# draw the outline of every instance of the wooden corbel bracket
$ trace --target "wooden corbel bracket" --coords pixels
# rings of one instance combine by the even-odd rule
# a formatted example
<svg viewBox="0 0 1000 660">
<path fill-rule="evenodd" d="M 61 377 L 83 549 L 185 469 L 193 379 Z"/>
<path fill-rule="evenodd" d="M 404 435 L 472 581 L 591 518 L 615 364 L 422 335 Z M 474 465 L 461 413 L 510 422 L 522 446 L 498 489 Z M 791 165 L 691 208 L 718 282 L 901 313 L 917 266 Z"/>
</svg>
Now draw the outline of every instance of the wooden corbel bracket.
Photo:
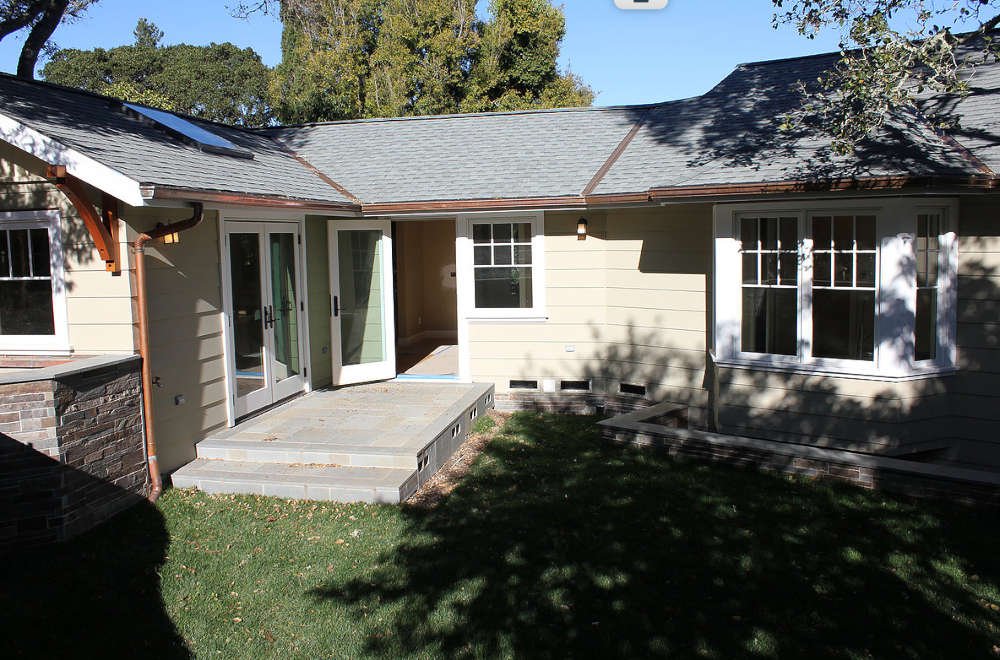
<svg viewBox="0 0 1000 660">
<path fill-rule="evenodd" d="M 118 224 L 118 203 L 116 199 L 106 194 L 102 195 L 102 207 L 100 211 L 89 201 L 82 182 L 66 172 L 65 166 L 54 165 L 48 166 L 46 175 L 70 201 L 82 219 L 101 257 L 105 262 L 107 271 L 118 275 L 121 271 Z"/>
</svg>

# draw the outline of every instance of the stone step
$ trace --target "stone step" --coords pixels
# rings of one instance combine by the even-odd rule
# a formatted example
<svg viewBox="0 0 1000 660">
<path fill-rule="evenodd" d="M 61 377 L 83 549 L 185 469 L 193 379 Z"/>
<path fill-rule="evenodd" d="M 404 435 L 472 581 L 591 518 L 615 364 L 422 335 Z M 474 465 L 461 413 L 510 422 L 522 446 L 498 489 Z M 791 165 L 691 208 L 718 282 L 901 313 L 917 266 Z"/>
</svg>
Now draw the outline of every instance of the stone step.
<svg viewBox="0 0 1000 660">
<path fill-rule="evenodd" d="M 198 488 L 207 493 L 255 494 L 268 496 L 327 501 L 382 503 L 400 503 L 412 495 L 418 488 L 418 477 L 416 469 L 400 469 L 326 465 L 268 463 L 226 460 L 211 460 L 200 458 L 174 472 L 171 476 L 174 488 Z"/>
<path fill-rule="evenodd" d="M 360 446 L 356 443 L 316 442 L 307 442 L 287 440 L 259 441 L 221 438 L 207 438 L 196 445 L 197 458 L 213 460 L 240 461 L 252 463 L 307 464 L 337 465 L 351 467 L 383 468 L 413 470 L 418 467 L 418 458 L 413 450 L 394 447 Z"/>
</svg>

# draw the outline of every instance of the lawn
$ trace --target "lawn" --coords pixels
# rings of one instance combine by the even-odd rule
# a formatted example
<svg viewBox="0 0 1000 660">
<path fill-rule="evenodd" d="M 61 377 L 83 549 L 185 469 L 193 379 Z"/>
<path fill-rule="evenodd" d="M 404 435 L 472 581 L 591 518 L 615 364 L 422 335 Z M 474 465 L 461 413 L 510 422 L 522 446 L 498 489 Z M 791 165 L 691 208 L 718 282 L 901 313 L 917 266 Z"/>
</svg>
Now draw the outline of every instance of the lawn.
<svg viewBox="0 0 1000 660">
<path fill-rule="evenodd" d="M 523 414 L 512 416 L 454 493 L 433 508 L 325 504 L 254 497 L 212 497 L 189 491 L 167 491 L 157 507 L 139 507 L 69 545 L 7 558 L 0 570 L 0 656 L 78 657 L 127 655 L 225 657 L 675 656 L 686 657 L 997 657 L 1000 653 L 998 512 L 914 501 L 842 485 L 767 475 L 724 466 L 677 462 L 656 453 L 602 444 L 590 419 Z"/>
</svg>

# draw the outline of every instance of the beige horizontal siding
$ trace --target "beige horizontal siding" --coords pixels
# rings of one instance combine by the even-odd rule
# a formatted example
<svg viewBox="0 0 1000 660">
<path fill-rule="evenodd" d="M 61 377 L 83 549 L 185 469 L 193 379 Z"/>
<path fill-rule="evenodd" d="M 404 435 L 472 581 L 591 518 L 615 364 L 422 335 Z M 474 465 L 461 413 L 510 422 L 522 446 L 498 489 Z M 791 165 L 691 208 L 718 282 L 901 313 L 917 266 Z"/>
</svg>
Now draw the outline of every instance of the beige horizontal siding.
<svg viewBox="0 0 1000 660">
<path fill-rule="evenodd" d="M 958 354 L 961 372 L 948 381 L 953 417 L 948 433 L 960 441 L 958 460 L 964 464 L 977 465 L 985 461 L 1000 467 L 1000 418 L 998 402 L 1000 398 L 1000 270 L 1000 200 L 993 198 L 969 198 L 962 201 L 959 224 Z"/>
<path fill-rule="evenodd" d="M 128 247 L 122 230 L 118 248 L 124 270 L 119 276 L 108 273 L 88 231 L 73 205 L 53 184 L 44 179 L 44 163 L 6 143 L 0 143 L 0 211 L 55 209 L 61 214 L 60 239 L 63 246 L 65 295 L 67 304 L 68 337 L 71 351 L 81 354 L 118 353 L 131 353 L 135 347 L 132 329 L 132 311 L 128 301 L 133 294 L 128 264 Z M 100 195 L 90 190 L 92 201 L 97 201 Z"/>
<path fill-rule="evenodd" d="M 161 465 L 167 471 L 175 469 L 194 458 L 194 445 L 208 434 L 226 424 L 226 404 L 225 357 L 221 311 L 222 303 L 218 218 L 216 213 L 208 212 L 198 227 L 180 234 L 180 243 L 168 245 L 154 240 L 146 249 L 148 307 L 150 322 L 149 336 L 151 353 L 150 368 L 160 385 L 153 390 L 154 419 Z M 129 235 L 133 238 L 141 231 L 189 217 L 192 211 L 183 209 L 134 209 L 124 216 L 129 225 Z M 177 397 L 184 397 L 184 405 L 176 405 Z"/>
<path fill-rule="evenodd" d="M 510 380 L 592 380 L 596 391 L 616 392 L 621 382 L 645 385 L 653 395 L 703 404 L 704 357 L 706 330 L 706 270 L 711 262 L 711 207 L 704 204 L 687 207 L 623 210 L 588 214 L 588 240 L 578 241 L 575 234 L 579 213 L 547 213 L 545 219 L 547 318 L 545 323 L 472 323 L 470 331 L 473 378 L 495 381 L 499 392 L 507 391 Z"/>
</svg>

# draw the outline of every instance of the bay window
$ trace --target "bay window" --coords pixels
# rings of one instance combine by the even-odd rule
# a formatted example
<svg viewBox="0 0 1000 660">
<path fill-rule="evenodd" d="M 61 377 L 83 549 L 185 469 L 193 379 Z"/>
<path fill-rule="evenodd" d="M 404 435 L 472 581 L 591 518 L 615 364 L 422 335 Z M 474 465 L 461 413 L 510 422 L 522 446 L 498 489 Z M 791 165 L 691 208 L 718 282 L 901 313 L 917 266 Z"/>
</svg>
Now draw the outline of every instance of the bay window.
<svg viewBox="0 0 1000 660">
<path fill-rule="evenodd" d="M 724 364 L 895 378 L 952 368 L 954 364 L 954 303 L 957 256 L 953 230 L 956 205 L 948 201 L 925 206 L 913 200 L 865 200 L 859 204 L 835 203 L 717 206 L 715 213 L 715 359 Z"/>
</svg>

